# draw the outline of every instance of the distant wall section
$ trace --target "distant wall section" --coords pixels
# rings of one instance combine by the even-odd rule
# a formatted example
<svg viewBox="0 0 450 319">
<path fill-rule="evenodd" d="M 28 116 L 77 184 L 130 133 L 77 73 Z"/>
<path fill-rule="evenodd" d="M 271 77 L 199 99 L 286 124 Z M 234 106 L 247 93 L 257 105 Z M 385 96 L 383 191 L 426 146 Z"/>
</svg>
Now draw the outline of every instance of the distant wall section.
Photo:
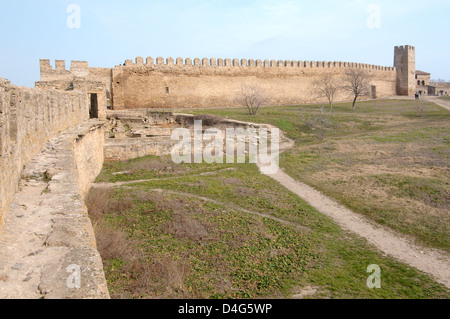
<svg viewBox="0 0 450 319">
<path fill-rule="evenodd" d="M 221 107 L 242 106 L 238 100 L 243 83 L 259 85 L 264 91 L 267 98 L 266 105 L 285 105 L 305 103 L 314 103 L 324 101 L 314 91 L 313 82 L 325 76 L 336 78 L 338 82 L 344 83 L 345 72 L 351 68 L 363 69 L 372 75 L 372 85 L 376 86 L 376 98 L 396 96 L 396 80 L 397 72 L 395 68 L 356 63 L 340 62 L 246 60 L 216 59 L 166 59 L 158 58 L 155 63 L 154 58 L 147 58 L 146 63 L 139 56 L 135 62 L 127 60 L 125 65 L 115 67 L 112 71 L 113 78 L 112 89 L 114 96 L 114 109 L 159 108 Z M 351 97 L 343 91 L 336 100 L 346 101 Z"/>
</svg>

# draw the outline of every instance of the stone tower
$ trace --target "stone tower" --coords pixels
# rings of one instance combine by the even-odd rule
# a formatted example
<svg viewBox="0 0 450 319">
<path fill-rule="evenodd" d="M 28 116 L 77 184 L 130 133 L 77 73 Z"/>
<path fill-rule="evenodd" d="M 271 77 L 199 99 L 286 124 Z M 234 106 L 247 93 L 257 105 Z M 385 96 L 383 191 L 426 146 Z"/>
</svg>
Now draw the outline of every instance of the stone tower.
<svg viewBox="0 0 450 319">
<path fill-rule="evenodd" d="M 397 69 L 397 80 L 396 87 L 397 95 L 406 96 L 413 96 L 416 92 L 416 85 L 415 74 L 416 70 L 415 61 L 415 47 L 407 45 L 405 46 L 399 46 L 395 47 L 395 52 L 394 65 Z"/>
</svg>

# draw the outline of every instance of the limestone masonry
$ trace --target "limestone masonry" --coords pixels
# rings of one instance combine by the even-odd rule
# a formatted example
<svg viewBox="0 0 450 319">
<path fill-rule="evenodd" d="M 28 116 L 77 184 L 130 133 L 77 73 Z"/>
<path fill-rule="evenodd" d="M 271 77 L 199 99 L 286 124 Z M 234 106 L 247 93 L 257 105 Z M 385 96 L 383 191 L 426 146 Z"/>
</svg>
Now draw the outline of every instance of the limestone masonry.
<svg viewBox="0 0 450 319">
<path fill-rule="evenodd" d="M 372 94 L 371 98 L 384 98 L 398 95 L 405 96 L 413 96 L 417 91 L 415 57 L 415 48 L 407 45 L 395 47 L 393 66 L 381 66 L 357 63 L 343 62 L 294 61 L 219 59 L 194 59 L 170 58 L 164 59 L 160 57 L 156 59 L 139 57 L 112 68 L 90 68 L 87 62 L 72 61 L 68 71 L 64 61 L 56 60 L 54 70 L 49 60 L 40 60 L 41 80 L 35 83 L 37 88 L 51 88 L 63 90 L 76 90 L 85 85 L 91 104 L 91 117 L 105 118 L 106 109 L 120 110 L 146 108 L 178 108 L 243 106 L 236 102 L 244 83 L 257 85 L 263 89 L 267 98 L 265 105 L 285 105 L 324 102 L 314 91 L 313 81 L 329 75 L 343 84 L 346 71 L 353 68 L 364 69 L 371 75 Z M 349 96 L 344 92 L 336 98 L 340 101 L 348 100 Z"/>
<path fill-rule="evenodd" d="M 89 108 L 85 86 L 80 86 L 78 91 L 42 90 L 15 86 L 0 77 L 0 278 L 0 299 L 79 298 L 109 298 L 101 257 L 97 250 L 95 236 L 84 201 L 91 184 L 102 169 L 104 158 L 104 123 L 89 119 Z M 72 289 L 67 283 L 69 274 L 66 269 L 72 265 L 79 267 L 82 279 L 79 287 Z"/>
<path fill-rule="evenodd" d="M 42 149 L 47 141 L 61 132 L 89 120 L 89 108 L 85 91 L 75 91 L 67 92 L 55 90 L 43 90 L 13 86 L 6 80 L 0 78 L 0 200 L 0 225 L 12 199 L 17 189 L 23 167 Z"/>
</svg>

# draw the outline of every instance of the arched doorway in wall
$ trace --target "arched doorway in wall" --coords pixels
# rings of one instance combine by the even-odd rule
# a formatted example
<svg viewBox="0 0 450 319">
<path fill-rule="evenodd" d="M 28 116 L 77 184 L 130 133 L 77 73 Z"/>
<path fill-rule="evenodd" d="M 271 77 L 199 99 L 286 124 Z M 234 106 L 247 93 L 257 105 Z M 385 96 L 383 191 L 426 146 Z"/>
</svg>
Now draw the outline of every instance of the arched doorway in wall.
<svg viewBox="0 0 450 319">
<path fill-rule="evenodd" d="M 91 119 L 95 119 L 99 117 L 98 99 L 98 95 L 95 93 L 91 93 L 89 94 L 90 98 L 90 103 L 89 114 Z"/>
</svg>

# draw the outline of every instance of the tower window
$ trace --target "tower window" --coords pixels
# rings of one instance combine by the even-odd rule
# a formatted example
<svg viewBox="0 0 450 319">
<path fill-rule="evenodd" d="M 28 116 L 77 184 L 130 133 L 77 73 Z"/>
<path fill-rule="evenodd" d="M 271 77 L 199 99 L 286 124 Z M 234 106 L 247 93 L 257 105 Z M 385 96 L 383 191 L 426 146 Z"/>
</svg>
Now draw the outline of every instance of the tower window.
<svg viewBox="0 0 450 319">
<path fill-rule="evenodd" d="M 166 87 L 166 93 L 169 94 L 170 92 L 170 91 L 169 87 Z"/>
</svg>

